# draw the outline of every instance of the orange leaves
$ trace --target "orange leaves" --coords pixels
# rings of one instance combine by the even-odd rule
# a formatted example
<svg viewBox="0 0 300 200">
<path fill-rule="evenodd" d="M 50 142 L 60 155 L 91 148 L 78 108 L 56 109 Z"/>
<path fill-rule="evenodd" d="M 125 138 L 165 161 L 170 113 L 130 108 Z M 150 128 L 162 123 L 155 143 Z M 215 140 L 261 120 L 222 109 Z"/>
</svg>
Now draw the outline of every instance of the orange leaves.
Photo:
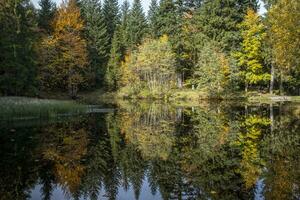
<svg viewBox="0 0 300 200">
<path fill-rule="evenodd" d="M 84 26 L 84 22 L 80 17 L 80 10 L 76 4 L 76 0 L 69 0 L 68 2 L 64 2 L 61 6 L 56 15 L 55 19 L 53 23 L 53 27 L 55 34 L 59 34 L 61 32 L 74 32 L 78 33 L 83 30 Z"/>
<path fill-rule="evenodd" d="M 88 58 L 87 45 L 85 39 L 82 38 L 81 33 L 84 25 L 83 21 L 80 17 L 80 11 L 76 4 L 75 0 L 71 0 L 67 2 L 64 2 L 57 12 L 53 25 L 53 35 L 44 39 L 42 43 L 42 54 L 41 52 L 43 63 L 40 72 L 41 81 L 43 85 L 52 89 L 59 89 L 57 88 L 68 90 L 71 97 L 76 96 L 79 87 L 86 86 L 90 79 L 90 70 Z"/>
</svg>

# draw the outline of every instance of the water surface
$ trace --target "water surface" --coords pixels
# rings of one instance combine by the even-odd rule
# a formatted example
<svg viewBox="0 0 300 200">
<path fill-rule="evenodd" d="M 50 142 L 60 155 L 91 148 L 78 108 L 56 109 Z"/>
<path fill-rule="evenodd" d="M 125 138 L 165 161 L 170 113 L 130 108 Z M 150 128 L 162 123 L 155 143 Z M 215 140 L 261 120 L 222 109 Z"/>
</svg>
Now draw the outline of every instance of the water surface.
<svg viewBox="0 0 300 200">
<path fill-rule="evenodd" d="M 113 110 L 109 109 L 105 112 L 83 112 L 82 114 L 61 116 L 40 119 L 32 118 L 23 119 L 1 118 L 0 129 L 0 199 L 102 199 L 139 199 L 143 200 L 180 199 L 300 199 L 300 104 L 279 104 L 247 105 L 239 103 L 201 103 L 196 106 L 182 106 L 163 103 L 141 103 L 120 102 Z"/>
</svg>

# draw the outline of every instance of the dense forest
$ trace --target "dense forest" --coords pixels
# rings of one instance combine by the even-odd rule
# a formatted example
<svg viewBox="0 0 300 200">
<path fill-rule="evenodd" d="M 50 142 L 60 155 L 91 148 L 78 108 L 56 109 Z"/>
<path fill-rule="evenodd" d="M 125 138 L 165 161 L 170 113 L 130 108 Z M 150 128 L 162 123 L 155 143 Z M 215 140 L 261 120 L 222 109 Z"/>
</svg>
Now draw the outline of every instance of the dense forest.
<svg viewBox="0 0 300 200">
<path fill-rule="evenodd" d="M 38 96 L 42 92 L 58 92 L 65 93 L 74 98 L 81 91 L 91 91 L 98 89 L 105 91 L 121 93 L 125 96 L 137 96 L 162 95 L 174 90 L 192 90 L 218 96 L 254 91 L 265 93 L 278 94 L 298 95 L 300 82 L 300 0 L 265 0 L 267 12 L 263 17 L 258 12 L 259 4 L 258 0 L 163 0 L 159 2 L 152 0 L 148 13 L 144 12 L 140 0 L 134 0 L 131 6 L 128 0 L 119 5 L 117 0 L 68 0 L 57 6 L 50 0 L 40 0 L 39 7 L 35 8 L 29 0 L 0 0 L 0 96 Z"/>
</svg>

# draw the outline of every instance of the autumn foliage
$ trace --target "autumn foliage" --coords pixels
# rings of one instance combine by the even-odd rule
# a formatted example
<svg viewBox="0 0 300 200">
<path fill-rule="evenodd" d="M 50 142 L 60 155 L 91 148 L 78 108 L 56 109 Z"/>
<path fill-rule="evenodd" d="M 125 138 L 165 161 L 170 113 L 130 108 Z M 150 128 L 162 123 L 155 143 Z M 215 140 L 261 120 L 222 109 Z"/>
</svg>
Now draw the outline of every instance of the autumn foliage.
<svg viewBox="0 0 300 200">
<path fill-rule="evenodd" d="M 75 0 L 70 0 L 69 2 L 65 2 L 58 10 L 53 23 L 53 34 L 44 38 L 41 45 L 41 52 L 42 50 L 41 58 L 42 62 L 40 70 L 40 79 L 42 86 L 48 89 L 53 89 L 58 88 L 68 91 L 70 96 L 75 97 L 80 87 L 84 87 L 89 82 L 90 76 L 90 69 L 87 54 L 86 42 L 81 35 L 84 25 L 83 21 L 80 17 L 80 10 L 77 6 Z"/>
</svg>

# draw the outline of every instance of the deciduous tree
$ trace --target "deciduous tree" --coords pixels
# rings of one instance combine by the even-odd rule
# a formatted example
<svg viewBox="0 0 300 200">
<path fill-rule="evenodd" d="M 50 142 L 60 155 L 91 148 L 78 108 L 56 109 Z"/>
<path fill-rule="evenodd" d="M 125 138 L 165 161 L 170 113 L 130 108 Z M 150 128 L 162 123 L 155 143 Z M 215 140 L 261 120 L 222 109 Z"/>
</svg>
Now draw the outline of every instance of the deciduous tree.
<svg viewBox="0 0 300 200">
<path fill-rule="evenodd" d="M 297 0 L 279 0 L 278 3 L 274 4 L 269 11 L 268 15 L 269 35 L 269 41 L 271 45 L 274 59 L 277 68 L 281 75 L 281 85 L 280 89 L 283 94 L 283 81 L 289 81 L 289 83 L 296 82 L 296 86 L 300 87 L 299 86 L 299 80 L 296 74 L 299 74 L 300 64 L 300 59 L 299 61 L 300 53 L 300 23 L 299 25 L 300 17 L 300 2 Z"/>
<path fill-rule="evenodd" d="M 75 0 L 70 0 L 62 4 L 58 11 L 53 24 L 53 28 L 54 32 L 52 36 L 45 38 L 42 44 L 40 79 L 42 86 L 49 89 L 56 90 L 60 89 L 68 91 L 71 97 L 76 97 L 78 90 L 88 84 L 90 79 L 90 69 L 88 61 L 87 43 L 82 37 L 82 32 L 84 27 L 84 23 L 80 16 L 80 10 L 77 5 Z"/>
<path fill-rule="evenodd" d="M 245 83 L 245 91 L 247 92 L 249 84 L 250 85 L 261 83 L 263 84 L 270 80 L 270 70 L 265 68 L 264 66 L 262 49 L 264 40 L 266 35 L 264 26 L 261 20 L 259 15 L 253 10 L 249 9 L 245 18 L 243 22 L 239 26 L 241 29 L 242 40 L 241 47 L 241 51 L 237 52 L 235 55 L 238 60 L 238 64 L 241 68 L 240 73 L 242 76 Z"/>
</svg>

